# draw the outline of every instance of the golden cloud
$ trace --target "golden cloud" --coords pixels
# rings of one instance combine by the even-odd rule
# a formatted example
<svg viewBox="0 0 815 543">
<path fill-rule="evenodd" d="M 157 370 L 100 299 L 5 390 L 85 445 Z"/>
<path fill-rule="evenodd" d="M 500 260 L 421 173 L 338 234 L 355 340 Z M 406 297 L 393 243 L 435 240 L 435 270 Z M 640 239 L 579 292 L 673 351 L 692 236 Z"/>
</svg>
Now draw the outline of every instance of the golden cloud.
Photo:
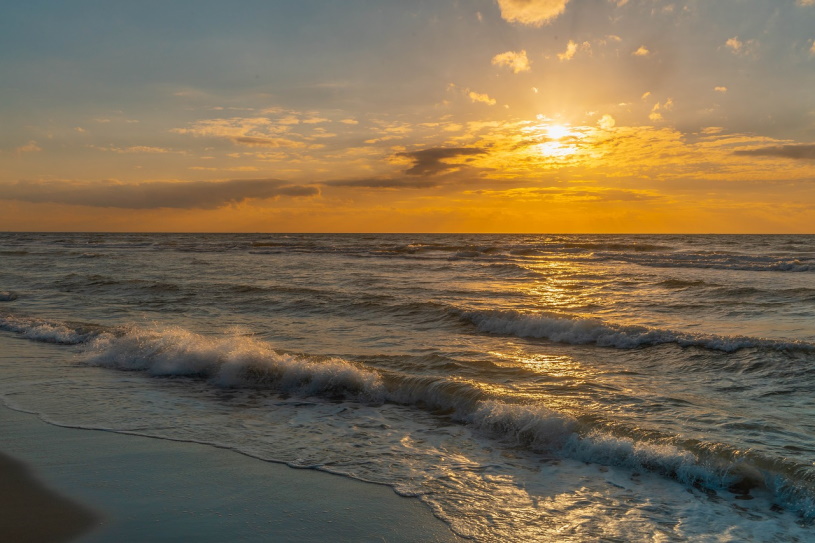
<svg viewBox="0 0 815 543">
<path fill-rule="evenodd" d="M 520 52 L 510 51 L 495 55 L 492 60 L 493 65 L 505 66 L 511 69 L 513 73 L 518 73 L 530 70 L 530 64 L 525 50 L 518 51 Z"/>
<path fill-rule="evenodd" d="M 541 26 L 548 23 L 556 18 L 564 12 L 569 0 L 497 0 L 501 13 L 502 18 L 509 22 L 514 22 L 534 26 Z"/>
<path fill-rule="evenodd" d="M 497 103 L 495 99 L 484 93 L 478 93 L 474 91 L 469 91 L 467 95 L 474 103 L 483 103 L 490 106 L 494 105 Z"/>
</svg>

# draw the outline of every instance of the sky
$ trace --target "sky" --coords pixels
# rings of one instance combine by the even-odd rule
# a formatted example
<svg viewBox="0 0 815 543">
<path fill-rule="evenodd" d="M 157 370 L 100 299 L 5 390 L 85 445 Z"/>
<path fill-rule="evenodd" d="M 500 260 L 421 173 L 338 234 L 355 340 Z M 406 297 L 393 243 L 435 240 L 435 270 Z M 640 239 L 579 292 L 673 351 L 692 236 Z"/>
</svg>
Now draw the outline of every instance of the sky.
<svg viewBox="0 0 815 543">
<path fill-rule="evenodd" d="M 695 233 L 815 233 L 815 0 L 139 0 L 29 0 L 0 2 L 0 230 L 13 231 Z"/>
</svg>

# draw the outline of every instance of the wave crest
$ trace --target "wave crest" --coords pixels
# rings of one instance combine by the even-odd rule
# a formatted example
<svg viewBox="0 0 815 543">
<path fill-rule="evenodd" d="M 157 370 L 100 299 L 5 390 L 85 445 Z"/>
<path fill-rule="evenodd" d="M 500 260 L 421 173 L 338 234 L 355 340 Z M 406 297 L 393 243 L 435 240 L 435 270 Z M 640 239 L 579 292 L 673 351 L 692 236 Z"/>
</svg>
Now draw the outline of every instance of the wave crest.
<svg viewBox="0 0 815 543">
<path fill-rule="evenodd" d="M 699 347 L 727 352 L 748 348 L 760 348 L 781 351 L 815 352 L 815 344 L 797 340 L 786 341 L 744 336 L 722 336 L 687 333 L 635 325 L 623 325 L 604 322 L 598 319 L 577 317 L 563 314 L 527 313 L 511 310 L 490 310 L 486 311 L 460 311 L 459 317 L 474 325 L 482 332 L 545 339 L 556 342 L 577 345 L 593 344 L 602 347 L 611 347 L 626 349 L 670 343 L 685 347 Z"/>
<path fill-rule="evenodd" d="M 73 345 L 84 343 L 97 334 L 95 330 L 82 326 L 73 326 L 67 323 L 13 315 L 0 315 L 0 330 L 18 333 L 28 339 L 40 342 Z"/>
<path fill-rule="evenodd" d="M 321 358 L 279 353 L 262 341 L 236 332 L 224 337 L 208 337 L 180 328 L 159 330 L 131 327 L 122 335 L 106 333 L 92 340 L 84 353 L 83 360 L 87 364 L 126 370 L 146 371 L 154 376 L 177 376 L 204 377 L 221 387 L 250 387 L 271 388 L 284 393 L 306 396 L 319 396 L 331 398 L 349 398 L 364 401 L 381 402 L 384 396 L 384 387 L 379 374 L 358 367 L 340 358 Z"/>
</svg>

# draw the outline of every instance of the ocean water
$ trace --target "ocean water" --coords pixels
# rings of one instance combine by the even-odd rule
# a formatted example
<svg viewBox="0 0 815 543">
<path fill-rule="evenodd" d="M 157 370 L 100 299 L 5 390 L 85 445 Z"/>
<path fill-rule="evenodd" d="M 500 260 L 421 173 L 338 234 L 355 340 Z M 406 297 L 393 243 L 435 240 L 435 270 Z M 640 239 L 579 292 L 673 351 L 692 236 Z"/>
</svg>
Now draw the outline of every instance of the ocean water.
<svg viewBox="0 0 815 543">
<path fill-rule="evenodd" d="M 419 498 L 456 533 L 480 541 L 815 541 L 815 236 L 553 235 L 319 235 L 52 234 L 0 233 L 0 348 L 28 354 L 0 365 L 0 399 L 10 407 L 35 413 L 55 424 L 214 444 L 260 458 L 389 485 L 400 494 Z"/>
</svg>

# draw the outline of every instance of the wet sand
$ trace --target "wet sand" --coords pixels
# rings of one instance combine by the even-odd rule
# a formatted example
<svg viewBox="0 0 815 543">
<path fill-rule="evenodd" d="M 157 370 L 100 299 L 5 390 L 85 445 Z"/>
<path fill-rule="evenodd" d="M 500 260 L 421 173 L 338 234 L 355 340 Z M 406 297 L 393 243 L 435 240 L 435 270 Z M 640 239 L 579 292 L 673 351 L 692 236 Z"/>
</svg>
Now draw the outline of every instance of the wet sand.
<svg viewBox="0 0 815 543">
<path fill-rule="evenodd" d="M 260 461 L 231 451 L 200 444 L 176 442 L 108 432 L 57 427 L 43 422 L 35 416 L 0 407 L 0 454 L 0 474 L 3 482 L 0 494 L 0 541 L 28 542 L 73 540 L 87 543 L 160 541 L 237 541 L 316 542 L 329 541 L 446 542 L 461 541 L 417 499 L 399 497 L 388 487 L 369 484 L 313 470 L 293 469 L 283 465 Z"/>
<path fill-rule="evenodd" d="M 57 543 L 71 540 L 84 532 L 90 531 L 99 520 L 98 516 L 89 509 L 62 496 L 47 488 L 33 476 L 27 466 L 10 457 L 0 454 L 0 541 Z"/>
</svg>

